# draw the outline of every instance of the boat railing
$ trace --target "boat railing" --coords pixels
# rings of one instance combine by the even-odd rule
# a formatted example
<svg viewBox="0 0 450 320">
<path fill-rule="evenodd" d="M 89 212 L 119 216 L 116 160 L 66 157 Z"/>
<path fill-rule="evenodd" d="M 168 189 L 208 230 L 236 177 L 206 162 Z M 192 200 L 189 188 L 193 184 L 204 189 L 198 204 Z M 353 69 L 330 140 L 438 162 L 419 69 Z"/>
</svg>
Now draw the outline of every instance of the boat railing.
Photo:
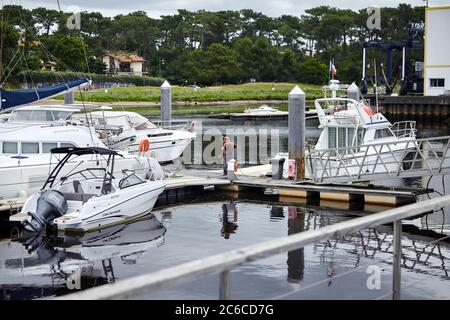
<svg viewBox="0 0 450 320">
<path fill-rule="evenodd" d="M 158 127 L 160 127 L 164 129 L 177 130 L 185 130 L 189 131 L 193 130 L 194 125 L 194 121 L 184 120 L 171 120 L 167 121 L 156 121 L 151 123 L 153 123 Z"/>
<path fill-rule="evenodd" d="M 391 127 L 390 126 L 392 132 L 399 138 L 402 138 L 415 137 L 416 129 L 416 121 L 403 121 L 394 123 Z"/>
<path fill-rule="evenodd" d="M 315 183 L 355 182 L 360 181 L 368 181 L 381 179 L 415 177 L 436 175 L 450 173 L 450 136 L 420 139 L 408 138 L 398 141 L 378 143 L 328 149 L 314 149 L 306 155 L 306 168 L 310 178 Z"/>
<path fill-rule="evenodd" d="M 391 289 L 379 296 L 378 299 L 392 298 L 396 300 L 401 299 L 401 279 L 402 257 L 407 249 L 402 247 L 402 220 L 438 210 L 450 205 L 450 195 L 439 197 L 376 213 L 329 225 L 313 230 L 305 231 L 290 235 L 264 241 L 259 243 L 200 259 L 195 260 L 130 278 L 56 298 L 60 300 L 89 300 L 112 299 L 131 299 L 140 297 L 144 295 L 171 288 L 194 281 L 213 274 L 218 274 L 220 279 L 218 298 L 224 300 L 231 299 L 230 279 L 233 275 L 232 269 L 239 266 L 287 252 L 291 252 L 319 242 L 345 238 L 366 229 L 393 223 L 393 232 L 392 243 L 386 253 L 392 255 L 392 276 Z M 300 292 L 306 286 L 298 286 L 281 295 L 278 294 L 271 299 L 282 299 Z M 334 277 L 334 279 L 350 273 L 348 271 Z M 323 284 L 322 280 L 306 287 Z"/>
</svg>

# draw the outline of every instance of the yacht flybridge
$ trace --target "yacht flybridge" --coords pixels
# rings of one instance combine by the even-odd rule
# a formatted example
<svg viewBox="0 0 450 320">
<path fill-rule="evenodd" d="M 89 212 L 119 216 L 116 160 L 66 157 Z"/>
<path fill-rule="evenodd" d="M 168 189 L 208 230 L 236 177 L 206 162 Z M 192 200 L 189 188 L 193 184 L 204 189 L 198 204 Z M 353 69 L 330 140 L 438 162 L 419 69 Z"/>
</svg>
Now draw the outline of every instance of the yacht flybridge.
<svg viewBox="0 0 450 320">
<path fill-rule="evenodd" d="M 49 175 L 41 190 L 27 199 L 20 213 L 11 217 L 11 221 L 21 221 L 28 231 L 39 232 L 48 225 L 54 225 L 60 230 L 88 231 L 120 223 L 146 215 L 151 211 L 160 193 L 164 192 L 165 186 L 162 170 L 152 170 L 145 175 L 140 175 L 132 170 L 122 170 L 123 178 L 114 173 L 115 159 L 122 156 L 115 151 L 109 149 L 94 147 L 84 148 L 57 148 L 50 150 L 54 154 L 60 154 L 64 155 Z M 72 167 L 68 171 L 66 165 L 71 159 L 88 155 L 104 159 L 105 166 L 89 166 L 79 170 Z"/>
</svg>

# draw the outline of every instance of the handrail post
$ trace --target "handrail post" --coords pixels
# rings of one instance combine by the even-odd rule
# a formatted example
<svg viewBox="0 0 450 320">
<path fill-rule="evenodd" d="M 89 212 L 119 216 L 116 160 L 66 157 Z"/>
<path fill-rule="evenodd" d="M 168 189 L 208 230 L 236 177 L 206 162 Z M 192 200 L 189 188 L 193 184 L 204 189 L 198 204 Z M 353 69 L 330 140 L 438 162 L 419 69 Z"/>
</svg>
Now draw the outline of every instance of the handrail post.
<svg viewBox="0 0 450 320">
<path fill-rule="evenodd" d="M 402 224 L 401 220 L 397 220 L 393 222 L 394 226 L 394 230 L 393 249 L 393 300 L 401 300 L 401 262 L 402 248 L 401 244 L 402 230 Z"/>
<path fill-rule="evenodd" d="M 220 273 L 219 299 L 220 300 L 229 300 L 229 270 L 226 270 Z"/>
</svg>

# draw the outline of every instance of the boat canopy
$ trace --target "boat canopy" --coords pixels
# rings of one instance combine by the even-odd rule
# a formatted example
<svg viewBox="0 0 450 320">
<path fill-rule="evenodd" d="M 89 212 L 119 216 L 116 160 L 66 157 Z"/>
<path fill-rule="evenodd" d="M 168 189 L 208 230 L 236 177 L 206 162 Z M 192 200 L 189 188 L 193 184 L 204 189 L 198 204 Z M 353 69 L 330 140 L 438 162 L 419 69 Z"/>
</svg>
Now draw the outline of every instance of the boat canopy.
<svg viewBox="0 0 450 320">
<path fill-rule="evenodd" d="M 81 78 L 76 80 L 64 82 L 53 86 L 34 89 L 20 90 L 7 90 L 0 87 L 0 112 L 9 111 L 16 107 L 22 106 L 44 99 L 50 98 L 60 94 L 66 91 L 70 91 L 80 86 L 86 85 L 90 81 L 86 78 Z"/>
<path fill-rule="evenodd" d="M 59 148 L 55 148 L 51 149 L 51 153 L 56 154 L 71 154 L 79 156 L 82 155 L 91 154 L 112 155 L 117 155 L 121 156 L 120 154 L 113 150 L 105 148 L 95 147 L 86 147 L 82 148 L 74 147 L 61 147 Z"/>
</svg>

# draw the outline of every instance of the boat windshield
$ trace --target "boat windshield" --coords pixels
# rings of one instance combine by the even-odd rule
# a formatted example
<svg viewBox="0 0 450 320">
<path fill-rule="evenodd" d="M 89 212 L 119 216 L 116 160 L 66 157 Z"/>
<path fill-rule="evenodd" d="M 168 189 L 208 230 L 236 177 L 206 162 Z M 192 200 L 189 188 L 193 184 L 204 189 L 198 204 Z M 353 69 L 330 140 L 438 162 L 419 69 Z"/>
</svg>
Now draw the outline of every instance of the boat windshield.
<svg viewBox="0 0 450 320">
<path fill-rule="evenodd" d="M 105 168 L 89 168 L 72 173 L 71 173 L 65 176 L 61 177 L 60 182 L 61 180 L 61 185 L 72 182 L 72 181 L 77 180 L 101 179 L 105 176 L 106 170 Z"/>
<path fill-rule="evenodd" d="M 13 110 L 9 119 L 9 121 L 14 122 L 14 121 L 19 122 L 44 122 L 63 121 L 70 120 L 72 115 L 72 111 L 58 110 L 22 110 Z"/>
<path fill-rule="evenodd" d="M 349 105 L 353 106 L 354 104 L 347 100 L 334 100 L 330 101 L 327 101 L 321 106 L 327 115 L 328 114 L 332 115 L 337 112 L 350 110 L 349 109 Z"/>
<path fill-rule="evenodd" d="M 138 114 L 132 114 L 131 116 L 130 114 L 130 119 L 133 125 L 137 130 L 152 129 L 156 128 L 158 127 L 149 120 L 143 116 Z"/>
</svg>

